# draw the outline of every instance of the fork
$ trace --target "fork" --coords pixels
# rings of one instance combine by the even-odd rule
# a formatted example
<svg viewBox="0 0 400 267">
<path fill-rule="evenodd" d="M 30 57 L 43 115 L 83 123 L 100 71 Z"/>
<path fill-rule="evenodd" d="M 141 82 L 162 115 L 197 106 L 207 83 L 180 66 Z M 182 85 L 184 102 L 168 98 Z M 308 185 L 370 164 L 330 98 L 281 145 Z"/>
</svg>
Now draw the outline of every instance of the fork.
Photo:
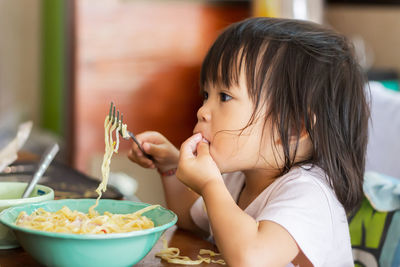
<svg viewBox="0 0 400 267">
<path fill-rule="evenodd" d="M 119 119 L 120 113 L 118 109 L 117 111 L 117 115 L 114 113 L 116 113 L 116 109 L 115 105 L 111 102 L 109 114 L 109 118 L 111 121 L 113 125 L 116 119 L 120 126 L 121 124 L 121 129 L 122 129 L 123 121 L 123 115 L 121 112 L 121 120 Z M 146 153 L 137 139 L 133 133 L 127 130 L 128 135 L 131 137 L 131 138 L 137 145 L 143 154 L 145 156 L 149 159 L 151 160 L 155 160 L 154 159 L 150 154 Z M 121 130 L 119 130 L 119 134 L 125 139 L 122 134 L 122 130 Z"/>
</svg>

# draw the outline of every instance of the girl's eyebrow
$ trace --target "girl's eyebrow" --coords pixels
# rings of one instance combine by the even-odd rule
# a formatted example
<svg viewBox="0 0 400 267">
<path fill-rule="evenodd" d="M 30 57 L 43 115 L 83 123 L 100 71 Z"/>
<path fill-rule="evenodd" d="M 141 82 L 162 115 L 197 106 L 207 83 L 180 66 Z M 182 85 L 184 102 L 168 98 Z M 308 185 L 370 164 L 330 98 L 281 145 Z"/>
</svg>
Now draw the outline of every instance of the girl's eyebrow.
<svg viewBox="0 0 400 267">
<path fill-rule="evenodd" d="M 228 87 L 222 84 L 214 84 L 216 85 L 212 86 L 215 90 L 222 91 L 232 91 L 232 87 L 235 87 L 233 86 Z"/>
</svg>

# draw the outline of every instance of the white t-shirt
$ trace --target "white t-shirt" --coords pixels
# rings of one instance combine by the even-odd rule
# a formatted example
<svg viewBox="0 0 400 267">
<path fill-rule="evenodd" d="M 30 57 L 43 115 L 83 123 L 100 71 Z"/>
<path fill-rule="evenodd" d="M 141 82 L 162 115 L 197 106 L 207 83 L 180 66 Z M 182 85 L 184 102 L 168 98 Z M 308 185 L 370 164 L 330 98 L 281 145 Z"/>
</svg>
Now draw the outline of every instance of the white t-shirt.
<svg viewBox="0 0 400 267">
<path fill-rule="evenodd" d="M 289 232 L 303 252 L 315 267 L 342 267 L 354 266 L 349 233 L 348 222 L 344 208 L 337 199 L 335 193 L 326 180 L 324 171 L 318 167 L 310 168 L 310 164 L 301 168 L 297 166 L 283 176 L 278 178 L 259 195 L 244 211 L 257 221 L 269 220 L 281 225 Z M 202 198 L 200 197 L 193 205 L 191 209 L 191 215 L 196 225 L 212 234 Z M 244 174 L 239 172 L 222 175 L 227 188 L 236 202 L 245 180 Z"/>
</svg>

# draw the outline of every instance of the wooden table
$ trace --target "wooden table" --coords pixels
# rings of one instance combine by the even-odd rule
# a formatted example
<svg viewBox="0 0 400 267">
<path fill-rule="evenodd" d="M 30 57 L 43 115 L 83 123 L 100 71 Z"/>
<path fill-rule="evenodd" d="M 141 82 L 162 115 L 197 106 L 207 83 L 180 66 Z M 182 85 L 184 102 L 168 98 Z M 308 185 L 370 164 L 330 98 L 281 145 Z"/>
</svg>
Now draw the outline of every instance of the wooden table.
<svg viewBox="0 0 400 267">
<path fill-rule="evenodd" d="M 173 226 L 164 233 L 164 237 L 167 239 L 169 247 L 176 247 L 180 249 L 181 255 L 188 256 L 193 260 L 197 259 L 197 256 L 200 249 L 209 249 L 217 252 L 215 245 L 189 232 L 179 229 L 175 226 Z M 43 265 L 40 264 L 26 252 L 21 247 L 16 249 L 4 250 L 0 250 L 0 267 L 18 267 L 22 266 L 27 267 L 38 267 Z M 160 239 L 146 257 L 141 261 L 135 265 L 135 267 L 180 266 L 185 266 L 181 265 L 171 264 L 166 262 L 155 256 L 156 253 L 162 249 L 162 241 Z M 196 266 L 205 266 L 210 267 L 223 266 L 218 264 L 211 264 L 204 263 Z"/>
</svg>

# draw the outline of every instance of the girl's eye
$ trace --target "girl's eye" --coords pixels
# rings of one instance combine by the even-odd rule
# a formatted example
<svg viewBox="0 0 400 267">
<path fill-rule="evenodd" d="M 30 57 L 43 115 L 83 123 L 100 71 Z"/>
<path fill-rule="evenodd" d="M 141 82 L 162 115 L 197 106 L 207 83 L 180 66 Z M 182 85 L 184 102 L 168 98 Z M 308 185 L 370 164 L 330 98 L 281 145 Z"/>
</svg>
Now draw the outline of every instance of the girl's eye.
<svg viewBox="0 0 400 267">
<path fill-rule="evenodd" d="M 231 100 L 232 98 L 231 96 L 225 93 L 220 93 L 220 98 L 222 102 L 225 102 Z"/>
<path fill-rule="evenodd" d="M 204 91 L 202 92 L 203 100 L 204 101 L 208 99 L 208 92 Z"/>
</svg>

